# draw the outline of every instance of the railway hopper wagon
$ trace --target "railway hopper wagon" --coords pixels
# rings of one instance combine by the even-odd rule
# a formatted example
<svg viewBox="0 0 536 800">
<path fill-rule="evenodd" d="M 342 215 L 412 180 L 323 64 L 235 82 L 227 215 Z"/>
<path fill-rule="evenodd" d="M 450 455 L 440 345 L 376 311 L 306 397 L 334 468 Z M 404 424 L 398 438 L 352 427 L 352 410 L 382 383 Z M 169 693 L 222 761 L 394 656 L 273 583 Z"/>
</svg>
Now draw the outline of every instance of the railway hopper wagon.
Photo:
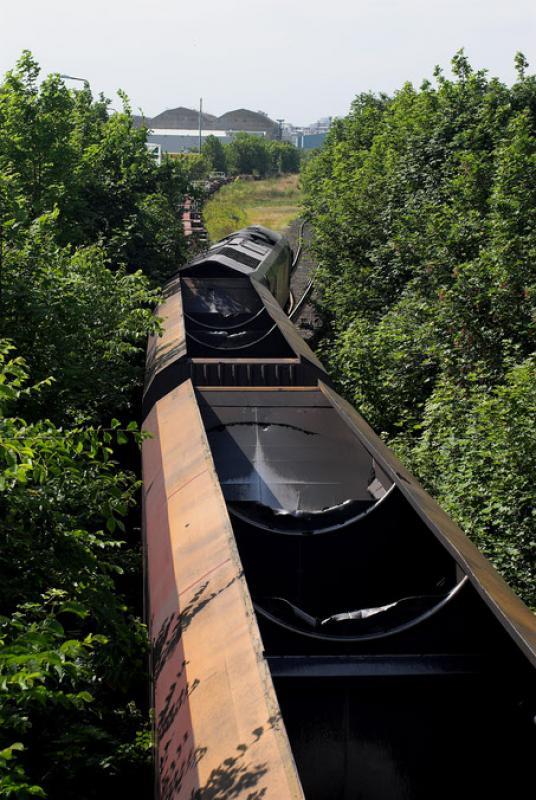
<svg viewBox="0 0 536 800">
<path fill-rule="evenodd" d="M 148 620 L 151 640 L 156 739 L 156 796 L 166 800 L 242 798 L 246 800 L 392 800 L 526 797 L 533 783 L 536 737 L 536 622 L 533 614 L 358 414 L 334 389 L 323 367 L 286 316 L 292 255 L 286 240 L 271 231 L 254 226 L 231 235 L 179 270 L 165 288 L 165 300 L 156 313 L 163 319 L 163 335 L 149 341 L 143 427 L 152 434 L 143 444 L 145 548 Z"/>
</svg>

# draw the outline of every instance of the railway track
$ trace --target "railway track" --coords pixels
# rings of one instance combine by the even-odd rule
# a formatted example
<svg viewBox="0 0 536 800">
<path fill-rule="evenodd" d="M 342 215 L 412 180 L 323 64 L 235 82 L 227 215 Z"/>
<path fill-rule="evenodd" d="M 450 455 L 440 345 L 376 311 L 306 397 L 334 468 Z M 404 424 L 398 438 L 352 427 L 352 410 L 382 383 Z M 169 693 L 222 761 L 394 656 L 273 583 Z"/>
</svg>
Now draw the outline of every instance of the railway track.
<svg viewBox="0 0 536 800">
<path fill-rule="evenodd" d="M 183 200 L 179 213 L 184 234 L 191 247 L 194 251 L 208 246 L 209 238 L 202 217 L 202 205 L 199 200 L 187 195 Z M 216 177 L 200 182 L 200 187 L 205 197 L 211 196 L 231 179 L 224 177 Z"/>
<path fill-rule="evenodd" d="M 291 274 L 293 274 L 296 269 L 301 257 L 303 250 L 303 234 L 306 223 L 306 221 L 302 220 L 299 225 L 297 241 L 297 246 L 294 253 L 294 256 L 291 267 Z"/>
<path fill-rule="evenodd" d="M 315 279 L 317 264 L 311 252 L 310 245 L 310 233 L 309 226 L 306 220 L 298 220 L 289 226 L 287 235 L 294 251 L 298 256 L 297 264 L 291 275 L 291 289 L 296 301 L 292 310 L 292 320 L 302 337 L 308 342 L 312 341 L 322 325 L 322 320 L 313 303 L 309 302 L 314 295 Z"/>
<path fill-rule="evenodd" d="M 536 731 L 536 619 L 492 567 L 351 406 L 335 393 L 328 374 L 291 322 L 311 290 L 312 278 L 298 301 L 289 306 L 292 257 L 287 241 L 269 230 L 254 227 L 232 234 L 183 267 L 165 288 L 165 301 L 156 313 L 164 319 L 164 334 L 149 341 L 143 427 L 152 434 L 143 444 L 144 534 L 155 714 L 157 796 L 164 800 L 243 798 L 329 800 L 400 800 L 523 797 L 531 780 Z"/>
</svg>

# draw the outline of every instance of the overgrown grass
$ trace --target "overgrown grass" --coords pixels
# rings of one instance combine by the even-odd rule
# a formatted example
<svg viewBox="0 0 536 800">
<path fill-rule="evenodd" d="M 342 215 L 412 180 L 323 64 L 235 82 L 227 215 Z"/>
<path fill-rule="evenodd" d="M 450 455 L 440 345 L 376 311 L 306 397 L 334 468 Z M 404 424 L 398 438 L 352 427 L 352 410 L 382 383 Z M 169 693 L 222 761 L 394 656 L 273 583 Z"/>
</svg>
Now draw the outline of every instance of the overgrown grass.
<svg viewBox="0 0 536 800">
<path fill-rule="evenodd" d="M 206 205 L 204 211 L 204 221 L 211 240 L 216 241 L 242 227 L 255 224 L 262 225 L 280 232 L 301 213 L 301 190 L 298 185 L 299 175 L 290 175 L 261 181 L 247 181 L 239 180 L 222 188 Z"/>
</svg>

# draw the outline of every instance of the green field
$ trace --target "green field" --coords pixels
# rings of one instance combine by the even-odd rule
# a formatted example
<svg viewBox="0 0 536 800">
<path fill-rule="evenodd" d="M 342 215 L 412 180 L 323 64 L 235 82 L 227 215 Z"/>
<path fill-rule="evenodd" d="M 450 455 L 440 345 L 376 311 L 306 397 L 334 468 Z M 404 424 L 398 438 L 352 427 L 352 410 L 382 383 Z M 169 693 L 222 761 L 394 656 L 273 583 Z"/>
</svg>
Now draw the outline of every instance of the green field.
<svg viewBox="0 0 536 800">
<path fill-rule="evenodd" d="M 223 187 L 205 206 L 203 216 L 211 241 L 216 241 L 236 230 L 248 225 L 259 224 L 277 231 L 283 230 L 289 223 L 301 215 L 301 190 L 298 185 L 299 175 L 289 175 L 282 177 L 259 181 L 248 181 L 238 180 Z"/>
</svg>

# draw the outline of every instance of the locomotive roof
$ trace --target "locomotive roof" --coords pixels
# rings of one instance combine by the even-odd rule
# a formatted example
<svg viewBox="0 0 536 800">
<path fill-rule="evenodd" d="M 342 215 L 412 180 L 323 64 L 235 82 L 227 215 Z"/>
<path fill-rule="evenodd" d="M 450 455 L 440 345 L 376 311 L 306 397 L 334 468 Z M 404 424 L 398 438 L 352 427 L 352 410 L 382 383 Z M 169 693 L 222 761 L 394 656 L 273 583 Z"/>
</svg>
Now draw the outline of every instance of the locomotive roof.
<svg viewBox="0 0 536 800">
<path fill-rule="evenodd" d="M 261 281 L 279 255 L 288 245 L 286 239 L 281 235 L 260 226 L 250 226 L 234 233 L 223 239 L 213 246 L 204 254 L 194 259 L 182 268 L 181 271 L 192 270 L 204 264 L 219 264 Z"/>
</svg>

